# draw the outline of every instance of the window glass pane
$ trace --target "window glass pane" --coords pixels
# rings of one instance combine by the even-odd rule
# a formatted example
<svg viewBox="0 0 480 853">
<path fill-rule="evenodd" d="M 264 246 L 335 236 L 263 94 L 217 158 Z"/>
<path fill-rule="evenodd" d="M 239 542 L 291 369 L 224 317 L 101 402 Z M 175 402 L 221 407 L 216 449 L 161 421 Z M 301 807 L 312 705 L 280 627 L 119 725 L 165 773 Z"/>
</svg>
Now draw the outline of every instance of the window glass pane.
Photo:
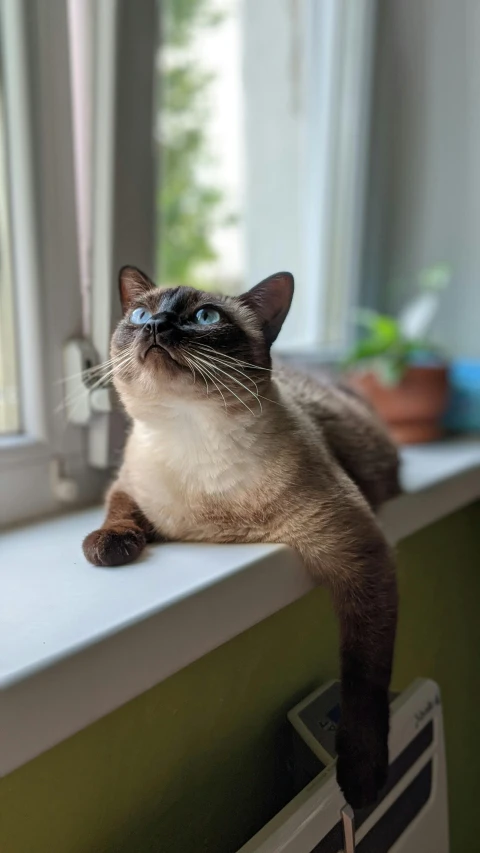
<svg viewBox="0 0 480 853">
<path fill-rule="evenodd" d="M 158 113 L 156 119 L 156 137 L 158 145 L 159 183 L 157 202 L 158 243 L 157 248 L 157 277 L 161 285 L 182 283 L 207 289 L 219 287 L 225 292 L 238 290 L 242 287 L 243 267 L 241 201 L 243 146 L 240 0 L 163 0 L 160 5 L 161 19 L 161 40 L 157 59 L 158 81 Z"/>
<path fill-rule="evenodd" d="M 0 434 L 17 432 L 20 428 L 16 362 L 14 310 L 14 296 L 11 272 L 8 212 L 8 201 L 5 132 L 5 117 L 3 91 L 0 79 Z"/>
<path fill-rule="evenodd" d="M 293 272 L 296 283 L 295 298 L 282 331 L 281 344 L 300 349 L 316 347 L 343 348 L 347 336 L 349 306 L 356 298 L 360 265 L 364 177 L 367 139 L 364 111 L 368 106 L 370 56 L 374 21 L 372 4 L 278 0 L 159 0 L 160 22 L 155 127 L 158 169 L 157 212 L 157 281 L 163 286 L 183 284 L 235 293 L 282 269 Z"/>
</svg>

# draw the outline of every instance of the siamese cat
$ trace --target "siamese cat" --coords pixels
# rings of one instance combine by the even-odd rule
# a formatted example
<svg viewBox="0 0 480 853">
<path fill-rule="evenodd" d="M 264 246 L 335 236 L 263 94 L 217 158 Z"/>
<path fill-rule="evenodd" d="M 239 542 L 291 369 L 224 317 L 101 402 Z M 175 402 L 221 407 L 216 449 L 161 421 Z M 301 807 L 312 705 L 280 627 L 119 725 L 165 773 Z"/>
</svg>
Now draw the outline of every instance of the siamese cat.
<svg viewBox="0 0 480 853">
<path fill-rule="evenodd" d="M 132 423 L 119 473 L 109 492 L 104 526 L 88 535 L 82 544 L 87 559 L 97 566 L 117 566 L 134 560 L 150 541 L 182 541 L 218 543 L 284 543 L 296 550 L 315 579 L 330 588 L 341 629 L 341 716 L 337 736 L 337 779 L 347 801 L 355 808 L 372 804 L 386 781 L 388 768 L 389 690 L 397 615 L 397 590 L 393 556 L 374 514 L 379 505 L 398 493 L 398 452 L 368 404 L 348 390 L 272 363 L 270 351 L 289 310 L 294 290 L 293 276 L 285 271 L 271 276 L 240 296 L 216 295 L 181 286 L 162 290 L 136 268 L 126 267 L 120 271 L 120 292 L 124 315 L 112 337 L 110 364 L 115 387 Z"/>
</svg>

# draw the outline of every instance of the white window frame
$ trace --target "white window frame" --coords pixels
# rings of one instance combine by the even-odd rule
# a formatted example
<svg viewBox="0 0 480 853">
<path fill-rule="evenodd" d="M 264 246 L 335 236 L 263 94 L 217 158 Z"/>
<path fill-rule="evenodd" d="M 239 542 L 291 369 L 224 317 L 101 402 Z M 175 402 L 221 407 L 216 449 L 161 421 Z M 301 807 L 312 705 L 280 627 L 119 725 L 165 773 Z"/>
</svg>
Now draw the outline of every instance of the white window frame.
<svg viewBox="0 0 480 853">
<path fill-rule="evenodd" d="M 106 486 L 125 428 L 106 392 L 98 395 L 84 424 L 68 420 L 68 410 L 63 410 L 64 351 L 67 341 L 85 341 L 101 361 L 107 358 L 111 331 L 120 311 L 116 273 L 122 264 L 133 263 L 153 272 L 155 228 L 154 209 L 153 85 L 156 30 L 156 0 L 102 0 L 101 4 L 87 0 L 0 0 L 8 145 L 13 274 L 17 318 L 22 322 L 17 334 L 20 381 L 22 433 L 0 437 L 0 526 L 98 499 Z"/>
<path fill-rule="evenodd" d="M 91 318 L 92 341 L 101 361 L 108 358 L 111 333 L 121 314 L 118 286 L 118 270 L 126 264 L 137 266 L 154 277 L 155 240 L 156 234 L 155 201 L 157 185 L 154 140 L 154 62 L 158 37 L 157 0 L 144 0 L 134 3 L 129 0 L 105 0 L 95 8 L 96 56 L 96 78 L 94 112 L 96 127 L 93 161 L 93 176 Z M 98 469 L 107 469 L 117 463 L 124 438 L 125 422 L 120 411 L 104 397 L 90 422 L 88 440 L 88 463 Z"/>
<path fill-rule="evenodd" d="M 278 343 L 278 350 L 324 356 L 335 355 L 346 347 L 352 330 L 348 308 L 358 300 L 360 286 L 372 75 L 377 0 L 261 0 L 244 0 L 244 31 L 247 139 L 246 152 L 246 234 L 247 278 L 250 284 L 280 269 L 289 269 L 296 278 L 296 296 Z"/>
<path fill-rule="evenodd" d="M 62 403 L 62 349 L 67 339 L 81 332 L 82 318 L 78 267 L 71 123 L 71 103 L 66 4 L 64 0 L 2 0 L 0 8 L 8 167 L 13 281 L 16 310 L 22 433 L 0 437 L 0 526 L 60 510 L 67 504 L 88 501 L 99 495 L 103 485 L 102 478 L 86 466 L 84 430 L 68 425 L 58 408 Z"/>
</svg>

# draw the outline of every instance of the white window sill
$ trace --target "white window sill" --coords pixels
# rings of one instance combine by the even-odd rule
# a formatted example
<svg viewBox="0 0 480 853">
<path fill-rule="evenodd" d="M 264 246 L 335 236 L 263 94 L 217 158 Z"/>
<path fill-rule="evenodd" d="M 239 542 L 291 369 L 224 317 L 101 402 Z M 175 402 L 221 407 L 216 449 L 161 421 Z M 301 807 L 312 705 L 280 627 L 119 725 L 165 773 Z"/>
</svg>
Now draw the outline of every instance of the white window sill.
<svg viewBox="0 0 480 853">
<path fill-rule="evenodd" d="M 86 562 L 80 549 L 83 536 L 99 524 L 101 509 L 93 509 L 1 534 L 0 545 L 0 776 L 7 773 L 91 723 L 243 631 L 304 595 L 313 585 L 295 554 L 282 545 L 248 545 L 228 546 L 173 544 L 152 547 L 139 562 L 120 569 L 95 569 Z M 389 538 L 394 542 L 480 497 L 480 442 L 459 441 L 407 449 L 403 452 L 403 484 L 407 493 L 388 504 L 382 512 L 382 520 Z"/>
</svg>

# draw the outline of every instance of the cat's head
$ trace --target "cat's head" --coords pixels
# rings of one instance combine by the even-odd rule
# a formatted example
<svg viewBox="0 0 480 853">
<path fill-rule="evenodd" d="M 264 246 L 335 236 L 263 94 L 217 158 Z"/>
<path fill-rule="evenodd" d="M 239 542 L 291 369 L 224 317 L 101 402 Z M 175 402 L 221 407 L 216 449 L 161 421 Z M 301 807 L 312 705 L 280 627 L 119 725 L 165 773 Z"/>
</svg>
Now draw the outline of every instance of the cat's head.
<svg viewBox="0 0 480 853">
<path fill-rule="evenodd" d="M 240 296 L 217 295 L 182 286 L 160 290 L 145 274 L 133 267 L 125 267 L 120 271 L 119 284 L 123 316 L 112 337 L 111 352 L 114 368 L 114 383 L 127 410 L 135 418 L 155 409 L 156 404 L 174 405 L 177 399 L 206 399 L 220 403 L 233 411 L 240 406 L 251 408 L 260 387 L 268 385 L 271 365 L 270 348 L 278 335 L 290 307 L 294 288 L 293 275 L 284 272 L 273 275 Z"/>
</svg>

